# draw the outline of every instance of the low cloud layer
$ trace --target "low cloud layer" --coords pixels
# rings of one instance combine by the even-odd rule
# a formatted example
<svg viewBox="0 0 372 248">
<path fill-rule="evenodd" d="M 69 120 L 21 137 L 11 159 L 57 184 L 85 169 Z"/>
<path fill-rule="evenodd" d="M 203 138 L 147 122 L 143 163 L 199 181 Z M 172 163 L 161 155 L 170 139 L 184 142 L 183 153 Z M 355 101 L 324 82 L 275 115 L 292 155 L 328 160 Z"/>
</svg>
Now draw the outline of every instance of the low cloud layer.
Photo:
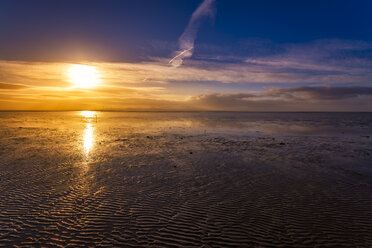
<svg viewBox="0 0 372 248">
<path fill-rule="evenodd" d="M 340 100 L 350 98 L 354 98 L 360 96 L 365 96 L 372 95 L 372 87 L 357 87 L 359 86 L 351 87 L 331 87 L 327 86 L 311 87 L 303 86 L 301 87 L 279 88 L 270 88 L 268 91 L 263 93 L 264 96 L 268 97 L 280 97 L 297 99 L 318 100 Z"/>
<path fill-rule="evenodd" d="M 92 109 L 96 110 L 153 111 L 264 111 L 372 111 L 372 87 L 362 87 L 358 86 L 348 87 L 317 86 L 313 87 L 306 86 L 281 88 L 272 87 L 259 91 L 249 91 L 242 93 L 213 93 L 192 95 L 186 98 L 166 93 L 164 88 L 154 88 L 138 87 L 128 88 L 113 86 L 103 86 L 92 89 L 68 89 L 62 90 L 57 88 L 33 87 L 23 89 L 11 90 L 13 94 L 3 94 L 1 90 L 10 91 L 6 89 L 0 89 L 0 96 L 1 110 L 73 110 Z"/>
<path fill-rule="evenodd" d="M 302 87 L 276 88 L 271 88 L 254 94 L 248 93 L 228 94 L 214 93 L 195 96 L 189 99 L 193 106 L 197 105 L 206 110 L 248 111 L 372 111 L 372 105 L 370 104 L 372 100 L 372 87 L 335 87 L 322 86 L 318 87 Z"/>
</svg>

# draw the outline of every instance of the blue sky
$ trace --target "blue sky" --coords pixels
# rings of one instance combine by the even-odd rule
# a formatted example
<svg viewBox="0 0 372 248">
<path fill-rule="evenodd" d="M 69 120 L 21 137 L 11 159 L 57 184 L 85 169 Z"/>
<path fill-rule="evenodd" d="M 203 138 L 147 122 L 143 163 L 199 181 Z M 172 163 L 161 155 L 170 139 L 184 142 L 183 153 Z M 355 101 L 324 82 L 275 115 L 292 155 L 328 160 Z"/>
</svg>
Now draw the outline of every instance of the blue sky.
<svg viewBox="0 0 372 248">
<path fill-rule="evenodd" d="M 184 30 L 192 13 L 202 1 L 197 0 L 177 1 L 168 0 L 106 1 L 96 1 L 76 0 L 72 1 L 22 0 L 1 0 L 0 5 L 0 45 L 1 57 L 11 59 L 52 60 L 76 60 L 75 54 L 61 54 L 68 48 L 78 53 L 82 49 L 79 59 L 84 59 L 84 52 L 87 59 L 92 59 L 116 61 L 143 60 L 148 56 L 169 56 L 166 48 L 154 44 L 175 43 Z M 201 25 L 197 38 L 197 45 L 233 46 L 231 53 L 247 52 L 247 48 L 241 45 L 244 41 L 254 39 L 268 40 L 274 44 L 293 43 L 302 43 L 322 39 L 338 39 L 372 41 L 372 14 L 372 1 L 286 1 L 262 0 L 258 1 L 218 0 L 213 4 L 216 12 L 214 20 L 207 20 Z M 101 51 L 90 51 L 89 48 L 99 49 Z M 47 54 L 46 49 L 52 49 Z"/>
<path fill-rule="evenodd" d="M 101 109 L 126 109 L 130 98 L 133 103 L 132 110 L 142 98 L 159 105 L 158 109 L 164 109 L 163 102 L 176 101 L 180 109 L 232 110 L 250 110 L 260 102 L 266 107 L 258 108 L 270 110 L 269 102 L 284 102 L 282 110 L 321 110 L 325 102 L 333 108 L 323 110 L 372 110 L 370 93 L 364 89 L 371 87 L 372 71 L 372 2 L 367 0 L 349 1 L 280 1 L 198 0 L 176 1 L 167 0 L 99 1 L 73 0 L 55 1 L 0 0 L 0 93 L 10 99 L 4 99 L 4 105 L 11 109 L 38 108 L 33 102 L 38 98 L 36 87 L 50 87 L 48 95 L 58 86 L 65 87 L 69 83 L 64 81 L 61 70 L 56 68 L 78 63 L 97 67 L 102 73 L 102 79 L 107 87 L 115 87 L 124 93 L 117 100 L 118 104 L 100 102 Z M 210 106 L 204 100 L 216 96 L 226 99 L 240 100 L 229 108 L 229 102 L 220 100 L 227 106 Z M 339 98 L 318 97 L 324 93 L 325 86 L 327 94 L 337 94 L 349 90 L 354 94 L 344 94 Z M 75 99 L 93 98 L 86 90 Z M 63 102 L 63 96 L 56 96 L 52 101 Z M 37 73 L 44 72 L 48 67 L 49 78 Z M 90 99 L 88 108 L 98 108 Z M 256 97 L 241 97 L 241 93 Z M 279 95 L 273 96 L 273 87 Z M 301 101 L 301 107 L 297 107 L 296 101 Z M 102 90 L 101 95 L 109 98 L 113 96 L 105 95 Z M 75 109 L 76 103 L 67 106 Z M 15 104 L 13 99 L 18 99 L 19 105 Z M 98 96 L 98 89 L 92 90 Z M 290 100 L 296 108 L 291 108 Z"/>
</svg>

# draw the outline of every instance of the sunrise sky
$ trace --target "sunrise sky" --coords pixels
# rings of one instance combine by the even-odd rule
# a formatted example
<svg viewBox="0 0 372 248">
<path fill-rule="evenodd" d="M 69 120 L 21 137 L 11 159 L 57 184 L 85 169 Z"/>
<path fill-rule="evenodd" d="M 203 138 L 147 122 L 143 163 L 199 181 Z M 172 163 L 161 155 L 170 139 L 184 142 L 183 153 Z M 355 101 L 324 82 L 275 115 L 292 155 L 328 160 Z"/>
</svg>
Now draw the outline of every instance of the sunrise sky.
<svg viewBox="0 0 372 248">
<path fill-rule="evenodd" d="M 194 0 L 176 1 L 172 0 L 94 1 L 76 0 L 70 1 L 0 0 L 0 110 L 210 110 L 257 111 L 372 111 L 372 1 L 296 1 Z"/>
</svg>

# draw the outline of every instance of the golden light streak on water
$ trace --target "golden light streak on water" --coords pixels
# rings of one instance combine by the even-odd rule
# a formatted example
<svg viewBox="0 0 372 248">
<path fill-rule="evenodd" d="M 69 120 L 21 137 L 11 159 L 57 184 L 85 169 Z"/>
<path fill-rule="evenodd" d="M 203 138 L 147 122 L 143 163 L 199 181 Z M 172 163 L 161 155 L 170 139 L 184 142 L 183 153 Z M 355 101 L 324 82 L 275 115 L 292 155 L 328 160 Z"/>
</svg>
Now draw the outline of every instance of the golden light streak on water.
<svg viewBox="0 0 372 248">
<path fill-rule="evenodd" d="M 94 125 L 91 123 L 97 121 L 97 117 L 96 112 L 92 111 L 81 111 L 80 113 L 83 117 L 85 122 L 87 122 L 86 125 L 83 136 L 83 148 L 86 155 L 89 155 L 89 153 L 93 147 L 95 138 L 94 133 Z"/>
<path fill-rule="evenodd" d="M 94 140 L 94 129 L 91 123 L 87 123 L 84 132 L 84 138 L 83 136 L 84 144 L 84 150 L 86 154 L 87 155 L 88 155 L 93 146 Z"/>
</svg>

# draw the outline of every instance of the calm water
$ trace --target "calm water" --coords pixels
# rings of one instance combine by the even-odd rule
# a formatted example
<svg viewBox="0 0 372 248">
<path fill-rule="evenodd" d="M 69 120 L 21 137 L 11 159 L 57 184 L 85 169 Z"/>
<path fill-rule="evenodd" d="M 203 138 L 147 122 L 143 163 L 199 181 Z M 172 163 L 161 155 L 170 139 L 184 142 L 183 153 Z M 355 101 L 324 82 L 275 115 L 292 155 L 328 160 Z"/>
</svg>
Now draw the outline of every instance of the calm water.
<svg viewBox="0 0 372 248">
<path fill-rule="evenodd" d="M 0 112 L 0 139 L 1 143 L 0 152 L 11 149 L 20 149 L 31 145 L 35 146 L 42 145 L 37 143 L 37 138 L 44 137 L 50 147 L 57 145 L 49 143 L 54 141 L 59 144 L 64 139 L 76 150 L 84 150 L 86 154 L 93 148 L 97 148 L 108 139 L 134 134 L 158 135 L 167 134 L 192 135 L 229 135 L 255 137 L 304 137 L 308 136 L 353 138 L 358 141 L 369 139 L 372 135 L 372 113 L 260 113 L 238 112 L 117 112 L 72 111 L 68 112 Z M 23 143 L 15 142 L 6 141 L 23 141 Z"/>
<path fill-rule="evenodd" d="M 364 135 L 372 134 L 372 113 L 262 113 L 232 112 L 94 112 L 87 111 L 85 112 L 0 112 L 0 122 L 1 128 L 5 128 L 42 127 L 67 128 L 65 127 L 76 128 L 87 123 L 91 123 L 97 126 L 111 125 L 113 127 L 122 127 L 133 128 L 137 131 L 166 131 L 173 128 L 172 132 L 176 131 L 183 132 L 192 132 L 233 133 L 246 135 L 250 134 L 277 135 Z"/>
</svg>

